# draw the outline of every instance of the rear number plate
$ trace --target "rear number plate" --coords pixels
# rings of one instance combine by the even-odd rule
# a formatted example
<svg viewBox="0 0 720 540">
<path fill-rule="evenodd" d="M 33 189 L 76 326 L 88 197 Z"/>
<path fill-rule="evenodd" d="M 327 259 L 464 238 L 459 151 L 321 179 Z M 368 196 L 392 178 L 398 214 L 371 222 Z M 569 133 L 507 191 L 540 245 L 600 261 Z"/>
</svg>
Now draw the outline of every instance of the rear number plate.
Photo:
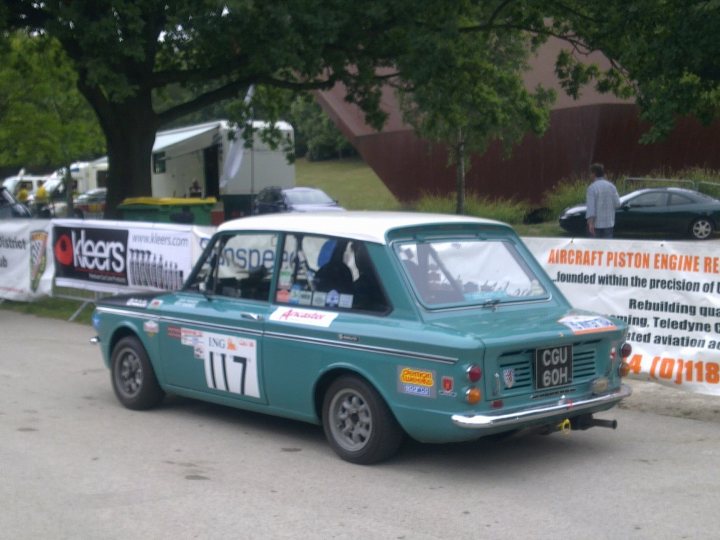
<svg viewBox="0 0 720 540">
<path fill-rule="evenodd" d="M 572 383 L 572 365 L 573 361 L 571 344 L 563 346 L 540 349 L 536 349 L 535 354 L 535 372 L 536 376 L 535 385 L 536 389 L 546 389 L 566 385 Z"/>
</svg>

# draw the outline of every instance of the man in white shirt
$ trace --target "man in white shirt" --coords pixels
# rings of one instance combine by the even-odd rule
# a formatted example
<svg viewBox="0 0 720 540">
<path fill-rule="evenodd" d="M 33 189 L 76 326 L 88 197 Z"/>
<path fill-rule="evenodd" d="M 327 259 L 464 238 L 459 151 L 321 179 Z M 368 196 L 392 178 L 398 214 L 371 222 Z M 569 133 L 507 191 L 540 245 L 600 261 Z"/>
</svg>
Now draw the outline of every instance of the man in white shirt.
<svg viewBox="0 0 720 540">
<path fill-rule="evenodd" d="M 615 211 L 620 205 L 619 195 L 614 185 L 605 178 L 604 167 L 600 164 L 594 164 L 589 167 L 594 179 L 587 189 L 586 198 L 586 217 L 589 234 L 594 237 L 601 238 L 612 238 L 615 222 Z"/>
</svg>

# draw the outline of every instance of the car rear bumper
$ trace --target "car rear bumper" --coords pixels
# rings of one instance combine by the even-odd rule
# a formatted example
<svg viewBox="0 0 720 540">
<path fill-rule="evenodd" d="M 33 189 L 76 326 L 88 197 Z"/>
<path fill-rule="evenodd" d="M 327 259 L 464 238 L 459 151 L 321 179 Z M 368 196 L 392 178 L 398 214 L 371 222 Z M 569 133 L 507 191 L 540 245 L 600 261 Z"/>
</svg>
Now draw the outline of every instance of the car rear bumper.
<svg viewBox="0 0 720 540">
<path fill-rule="evenodd" d="M 632 394 L 631 387 L 623 384 L 617 391 L 576 401 L 563 397 L 557 403 L 540 407 L 525 409 L 510 413 L 504 413 L 480 414 L 472 415 L 456 414 L 452 416 L 453 423 L 457 426 L 470 429 L 487 429 L 507 426 L 511 427 L 529 423 L 567 413 L 577 413 L 600 407 L 613 405 Z"/>
</svg>

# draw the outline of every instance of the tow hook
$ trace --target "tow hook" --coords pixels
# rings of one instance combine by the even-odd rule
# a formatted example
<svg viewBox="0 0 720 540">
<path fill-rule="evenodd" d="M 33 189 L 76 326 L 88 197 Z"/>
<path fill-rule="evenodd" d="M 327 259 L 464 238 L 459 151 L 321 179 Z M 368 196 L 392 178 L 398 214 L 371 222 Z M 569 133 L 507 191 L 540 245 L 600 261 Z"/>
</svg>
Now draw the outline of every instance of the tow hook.
<svg viewBox="0 0 720 540">
<path fill-rule="evenodd" d="M 566 419 L 562 420 L 556 427 L 556 430 L 561 432 L 565 434 L 569 434 L 572 428 L 572 424 L 570 420 L 566 418 Z"/>
<path fill-rule="evenodd" d="M 576 417 L 571 420 L 571 429 L 576 430 L 586 430 L 593 427 L 603 427 L 613 429 L 617 429 L 617 420 L 608 420 L 595 418 L 590 414 L 589 414 Z"/>
</svg>

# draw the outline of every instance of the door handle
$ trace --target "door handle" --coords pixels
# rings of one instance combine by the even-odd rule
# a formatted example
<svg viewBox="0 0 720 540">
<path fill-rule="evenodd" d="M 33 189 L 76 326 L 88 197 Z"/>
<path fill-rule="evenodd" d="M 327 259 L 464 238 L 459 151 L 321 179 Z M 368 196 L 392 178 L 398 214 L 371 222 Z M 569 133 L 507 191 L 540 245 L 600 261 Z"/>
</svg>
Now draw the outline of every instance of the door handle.
<svg viewBox="0 0 720 540">
<path fill-rule="evenodd" d="M 262 315 L 250 312 L 242 312 L 240 315 L 243 319 L 256 321 L 260 321 L 263 319 Z"/>
</svg>

